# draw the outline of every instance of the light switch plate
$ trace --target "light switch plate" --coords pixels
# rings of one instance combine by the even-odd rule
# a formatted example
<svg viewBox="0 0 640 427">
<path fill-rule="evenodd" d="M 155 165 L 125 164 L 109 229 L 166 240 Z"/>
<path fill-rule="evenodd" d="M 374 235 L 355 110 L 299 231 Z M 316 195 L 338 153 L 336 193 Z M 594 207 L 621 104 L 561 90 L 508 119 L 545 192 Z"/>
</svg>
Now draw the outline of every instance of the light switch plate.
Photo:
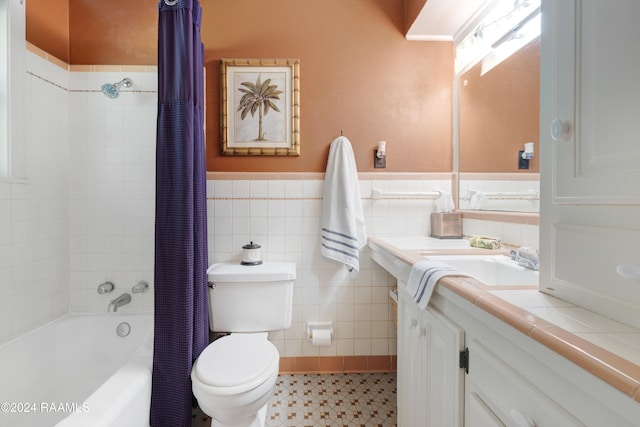
<svg viewBox="0 0 640 427">
<path fill-rule="evenodd" d="M 378 158 L 377 155 L 378 149 L 374 150 L 374 168 L 386 168 L 386 156 L 382 158 Z"/>
</svg>

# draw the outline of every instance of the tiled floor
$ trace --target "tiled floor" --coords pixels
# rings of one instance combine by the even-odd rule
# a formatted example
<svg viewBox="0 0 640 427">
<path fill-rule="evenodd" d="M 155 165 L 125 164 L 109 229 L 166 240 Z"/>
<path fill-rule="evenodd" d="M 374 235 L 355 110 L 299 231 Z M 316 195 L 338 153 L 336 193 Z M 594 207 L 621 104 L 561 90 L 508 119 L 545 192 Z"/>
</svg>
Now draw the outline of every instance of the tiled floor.
<svg viewBox="0 0 640 427">
<path fill-rule="evenodd" d="M 267 427 L 347 426 L 351 427 L 362 426 L 396 426 L 396 373 L 360 373 L 358 374 L 322 374 L 280 375 L 276 384 L 273 397 L 269 402 L 266 423 Z M 194 414 L 192 427 L 200 427 L 209 426 L 210 419 L 197 410 Z"/>
</svg>

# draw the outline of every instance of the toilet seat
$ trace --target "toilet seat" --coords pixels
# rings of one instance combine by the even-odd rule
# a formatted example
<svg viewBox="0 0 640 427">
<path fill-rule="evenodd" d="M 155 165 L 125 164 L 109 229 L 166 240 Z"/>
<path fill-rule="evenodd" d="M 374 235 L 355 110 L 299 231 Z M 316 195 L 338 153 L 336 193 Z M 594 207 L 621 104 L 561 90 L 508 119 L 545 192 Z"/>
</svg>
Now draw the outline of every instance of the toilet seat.
<svg viewBox="0 0 640 427">
<path fill-rule="evenodd" d="M 213 393 L 220 395 L 238 394 L 252 389 L 263 383 L 273 375 L 274 369 L 277 373 L 279 362 L 279 354 L 275 346 L 262 335 L 248 334 L 232 334 L 218 339 L 205 348 L 198 358 L 194 367 L 197 379 Z"/>
</svg>

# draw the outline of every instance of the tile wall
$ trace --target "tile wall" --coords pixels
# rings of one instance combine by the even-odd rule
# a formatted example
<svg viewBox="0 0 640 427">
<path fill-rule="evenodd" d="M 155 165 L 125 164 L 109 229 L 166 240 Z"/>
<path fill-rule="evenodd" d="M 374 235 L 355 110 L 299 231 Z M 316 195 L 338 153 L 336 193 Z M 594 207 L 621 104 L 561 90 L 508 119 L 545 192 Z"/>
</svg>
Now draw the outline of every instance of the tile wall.
<svg viewBox="0 0 640 427">
<path fill-rule="evenodd" d="M 146 280 L 152 285 L 150 293 L 136 296 L 122 311 L 153 311 L 153 281 L 156 91 L 156 73 L 143 67 L 78 68 L 69 70 L 33 47 L 28 54 L 28 91 L 29 183 L 0 182 L 0 343 L 68 312 L 104 312 L 111 298 L 129 290 L 138 280 Z M 209 262 L 240 261 L 242 246 L 252 240 L 263 245 L 263 259 L 297 262 L 293 326 L 288 330 L 271 334 L 271 338 L 285 357 L 395 355 L 395 328 L 387 291 L 396 281 L 371 260 L 366 246 L 361 253 L 361 271 L 353 277 L 341 266 L 320 256 L 319 236 L 323 177 L 321 173 L 208 173 Z M 386 192 L 414 192 L 451 191 L 451 174 L 365 173 L 360 175 L 362 199 L 369 236 L 406 236 L 429 235 L 429 213 L 435 209 L 432 200 L 403 197 L 372 198 L 373 188 Z M 315 347 L 306 342 L 305 321 L 333 320 L 336 336 L 330 347 Z M 134 86 L 115 99 L 108 99 L 99 91 L 102 83 L 118 81 L 125 77 L 133 78 Z M 107 279 L 117 285 L 115 294 L 98 296 L 96 286 Z"/>
<path fill-rule="evenodd" d="M 122 71 L 103 72 L 87 71 L 74 71 L 69 73 L 69 183 L 68 202 L 69 206 L 70 308 L 72 312 L 106 312 L 109 301 L 124 292 L 131 292 L 132 286 L 142 279 L 152 284 L 154 253 L 155 166 L 155 147 L 157 92 L 157 78 L 155 72 L 135 71 L 128 67 Z M 132 294 L 132 303 L 121 308 L 122 311 L 153 311 L 153 286 L 150 291 L 144 294 Z M 121 81 L 125 76 L 133 79 L 133 87 L 122 91 L 117 99 L 109 99 L 100 92 L 101 84 Z M 115 283 L 115 292 L 99 295 L 96 290 L 98 285 L 106 280 Z"/>
<path fill-rule="evenodd" d="M 208 173 L 209 262 L 237 262 L 241 260 L 241 247 L 251 240 L 262 245 L 263 259 L 295 261 L 297 265 L 297 278 L 294 289 L 293 325 L 288 330 L 270 334 L 283 357 L 298 356 L 396 355 L 395 327 L 388 292 L 396 281 L 371 259 L 367 247 L 361 253 L 361 269 L 357 275 L 351 276 L 343 266 L 320 256 L 320 238 L 323 180 L 322 174 L 250 174 Z M 395 193 L 431 192 L 435 189 L 451 191 L 451 174 L 388 174 L 362 173 L 360 177 L 361 194 L 368 235 L 375 236 L 396 236 L 429 235 L 429 214 L 434 208 L 433 201 L 426 199 L 398 198 L 372 198 L 372 189 Z M 329 347 L 315 347 L 306 340 L 306 325 L 308 321 L 334 321 L 334 340 Z"/>
<path fill-rule="evenodd" d="M 27 108 L 26 121 L 26 157 L 28 179 L 23 181 L 0 181 L 0 344 L 68 312 L 69 304 L 69 221 L 67 200 L 69 163 L 68 128 L 68 73 L 38 56 L 28 54 L 25 102 Z"/>
<path fill-rule="evenodd" d="M 540 189 L 539 174 L 527 173 L 522 174 L 496 173 L 461 173 L 459 179 L 460 209 L 466 209 L 514 212 L 540 212 Z"/>
</svg>

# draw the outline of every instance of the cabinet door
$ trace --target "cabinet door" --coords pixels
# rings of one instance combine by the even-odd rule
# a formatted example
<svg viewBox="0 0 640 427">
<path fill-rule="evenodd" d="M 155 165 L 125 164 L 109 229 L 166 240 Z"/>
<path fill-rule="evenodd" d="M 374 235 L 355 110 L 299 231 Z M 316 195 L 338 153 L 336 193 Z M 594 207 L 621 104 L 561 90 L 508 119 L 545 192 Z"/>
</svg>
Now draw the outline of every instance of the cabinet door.
<svg viewBox="0 0 640 427">
<path fill-rule="evenodd" d="M 640 27 L 636 24 L 640 13 L 640 3 L 636 0 L 617 0 L 613 2 L 598 0 L 550 0 L 543 3 L 543 17 L 549 25 L 545 27 L 543 51 L 543 59 L 552 70 L 549 85 L 551 99 L 546 99 L 543 79 L 541 134 L 542 141 L 548 140 L 553 156 L 554 189 L 553 202 L 563 204 L 640 204 L 640 104 L 640 80 L 637 75 L 640 64 Z"/>
<path fill-rule="evenodd" d="M 422 346 L 424 354 L 422 362 L 425 372 L 425 385 L 427 389 L 425 393 L 428 397 L 428 407 L 426 407 L 426 423 L 420 425 L 436 427 L 443 426 L 450 426 L 455 427 L 463 425 L 463 416 L 464 370 L 459 367 L 460 352 L 464 347 L 464 332 L 450 320 L 434 309 L 429 308 L 422 312 L 421 325 L 419 331 L 420 338 L 423 342 Z"/>
<path fill-rule="evenodd" d="M 541 57 L 541 149 L 540 290 L 621 322 L 640 328 L 640 297 L 636 278 L 624 272 L 624 266 L 638 266 L 637 240 L 640 235 L 640 147 L 640 82 L 636 75 L 640 64 L 640 28 L 636 22 L 640 12 L 640 1 L 634 0 L 543 0 L 543 25 Z M 554 125 L 555 141 L 549 130 Z"/>
<path fill-rule="evenodd" d="M 398 425 L 410 426 L 419 425 L 417 410 L 423 402 L 418 390 L 420 377 L 420 350 L 417 335 L 420 310 L 410 297 L 400 290 L 398 297 L 398 334 L 397 389 Z"/>
<path fill-rule="evenodd" d="M 410 296 L 401 289 L 399 293 L 398 372 L 398 426 L 408 426 L 457 427 L 462 426 L 462 407 L 464 371 L 459 368 L 459 354 L 464 345 L 464 333 L 460 328 L 437 311 L 430 307 L 425 310 L 420 310 Z"/>
</svg>

